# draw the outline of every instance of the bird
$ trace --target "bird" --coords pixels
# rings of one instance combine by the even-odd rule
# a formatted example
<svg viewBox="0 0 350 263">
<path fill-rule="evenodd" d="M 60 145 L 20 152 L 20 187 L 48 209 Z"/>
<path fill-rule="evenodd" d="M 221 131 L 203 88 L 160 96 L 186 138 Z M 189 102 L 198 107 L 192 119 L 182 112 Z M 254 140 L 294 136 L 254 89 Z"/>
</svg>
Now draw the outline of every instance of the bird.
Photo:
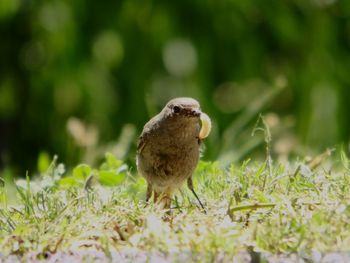
<svg viewBox="0 0 350 263">
<path fill-rule="evenodd" d="M 198 163 L 200 155 L 200 147 L 202 140 L 209 135 L 211 127 L 211 122 L 209 117 L 206 113 L 202 112 L 198 101 L 192 98 L 185 97 L 171 99 L 160 112 L 146 123 L 138 140 L 136 158 L 137 170 L 147 181 L 146 201 L 148 204 L 154 193 L 153 199 L 154 203 L 160 203 L 164 209 L 170 209 L 171 202 L 174 192 L 182 186 L 186 180 L 188 187 L 198 201 L 202 209 L 205 211 L 204 206 L 195 191 L 193 186 L 192 175 Z"/>
</svg>

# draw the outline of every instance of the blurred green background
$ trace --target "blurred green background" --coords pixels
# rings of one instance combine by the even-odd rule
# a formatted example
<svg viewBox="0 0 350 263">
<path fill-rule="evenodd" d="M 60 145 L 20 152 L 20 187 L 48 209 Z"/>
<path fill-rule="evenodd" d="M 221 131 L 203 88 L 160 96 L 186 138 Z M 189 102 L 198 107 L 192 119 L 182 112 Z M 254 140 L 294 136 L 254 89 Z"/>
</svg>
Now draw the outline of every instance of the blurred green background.
<svg viewBox="0 0 350 263">
<path fill-rule="evenodd" d="M 137 137 L 146 121 L 160 109 L 168 99 L 177 96 L 193 96 L 201 102 L 202 109 L 213 118 L 214 130 L 207 141 L 203 159 L 209 160 L 238 161 L 249 156 L 262 156 L 265 146 L 262 132 L 251 137 L 253 129 L 263 124 L 257 122 L 259 113 L 263 113 L 265 122 L 271 129 L 272 137 L 271 149 L 274 155 L 283 160 L 299 154 L 307 154 L 348 142 L 350 133 L 350 73 L 350 1 L 324 0 L 263 1 L 259 0 L 180 1 L 130 0 L 126 1 L 0 0 L 0 170 L 23 176 L 25 170 L 34 171 L 55 154 L 69 166 L 82 162 L 96 163 L 107 150 L 133 164 Z"/>
</svg>

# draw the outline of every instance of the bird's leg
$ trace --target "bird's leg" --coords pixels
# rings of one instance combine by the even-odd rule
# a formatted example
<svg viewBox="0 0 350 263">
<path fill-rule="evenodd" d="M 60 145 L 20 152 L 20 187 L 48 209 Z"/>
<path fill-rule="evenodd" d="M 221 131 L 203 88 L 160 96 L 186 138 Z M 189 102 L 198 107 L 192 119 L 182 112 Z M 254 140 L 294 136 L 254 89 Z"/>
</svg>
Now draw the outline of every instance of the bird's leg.
<svg viewBox="0 0 350 263">
<path fill-rule="evenodd" d="M 164 205 L 164 209 L 170 209 L 171 203 L 171 196 L 167 194 L 165 196 L 164 194 L 163 201 Z"/>
<path fill-rule="evenodd" d="M 193 187 L 193 184 L 192 177 L 189 177 L 187 180 L 187 185 L 188 187 L 194 195 L 198 201 L 201 207 L 206 214 L 205 206 L 204 208 L 204 206 L 200 200 Z"/>
<path fill-rule="evenodd" d="M 155 192 L 154 198 L 154 202 L 159 204 L 162 209 L 170 209 L 172 199 L 171 198 L 171 194 L 167 193 L 168 192 L 163 192 L 159 193 Z"/>
<path fill-rule="evenodd" d="M 155 191 L 154 192 L 154 203 L 156 203 L 158 199 L 159 195 L 159 193 Z"/>
<path fill-rule="evenodd" d="M 148 203 L 152 195 L 152 193 L 153 189 L 151 184 L 149 182 L 147 185 L 146 199 L 146 203 Z"/>
</svg>

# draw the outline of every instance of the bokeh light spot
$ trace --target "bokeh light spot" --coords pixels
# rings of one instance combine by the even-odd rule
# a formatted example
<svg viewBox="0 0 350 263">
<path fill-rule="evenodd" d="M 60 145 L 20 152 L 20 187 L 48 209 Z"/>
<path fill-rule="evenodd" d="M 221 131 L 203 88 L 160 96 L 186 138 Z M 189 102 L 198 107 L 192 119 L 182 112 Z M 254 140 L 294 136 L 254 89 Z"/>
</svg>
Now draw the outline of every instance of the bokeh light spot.
<svg viewBox="0 0 350 263">
<path fill-rule="evenodd" d="M 42 6 L 42 7 L 39 12 L 39 21 L 42 27 L 49 31 L 54 32 L 58 31 L 65 28 L 68 23 L 69 23 L 71 16 L 69 7 L 63 2 L 61 1 L 55 1 L 53 2 L 49 2 Z"/>
<path fill-rule="evenodd" d="M 173 75 L 178 77 L 182 77 L 187 76 L 192 73 L 195 69 L 197 65 L 197 55 L 196 50 L 192 43 L 186 40 L 182 39 L 173 39 L 166 44 L 163 50 L 163 58 L 165 66 L 168 72 Z"/>
<path fill-rule="evenodd" d="M 119 65 L 122 60 L 124 53 L 123 45 L 119 36 L 116 32 L 110 31 L 105 31 L 100 34 L 95 41 L 93 45 L 93 54 L 96 60 L 100 63 L 108 67 L 115 66 Z"/>
</svg>

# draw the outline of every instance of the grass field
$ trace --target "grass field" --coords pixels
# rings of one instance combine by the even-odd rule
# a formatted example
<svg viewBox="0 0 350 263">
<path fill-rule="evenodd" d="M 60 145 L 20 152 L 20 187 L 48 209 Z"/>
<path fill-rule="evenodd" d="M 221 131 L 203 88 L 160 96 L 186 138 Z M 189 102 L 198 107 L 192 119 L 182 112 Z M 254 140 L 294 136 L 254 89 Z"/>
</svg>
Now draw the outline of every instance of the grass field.
<svg viewBox="0 0 350 263">
<path fill-rule="evenodd" d="M 302 160 L 280 165 L 269 157 L 265 162 L 255 162 L 251 160 L 221 168 L 219 163 L 200 162 L 194 175 L 194 183 L 198 194 L 205 204 L 206 212 L 201 211 L 195 198 L 185 187 L 177 194 L 169 214 L 152 204 L 145 206 L 144 198 L 146 189 L 145 181 L 121 162 L 108 153 L 105 161 L 97 170 L 81 163 L 72 172 L 66 172 L 63 165 L 54 160 L 47 170 L 33 179 L 20 180 L 12 183 L 5 180 L 0 189 L 0 261 L 11 262 L 20 260 L 33 261 L 49 259 L 53 261 L 91 261 L 169 262 L 231 262 L 233 258 L 239 262 L 260 261 L 281 262 L 286 259 L 295 260 L 334 262 L 349 259 L 350 235 L 350 164 L 344 152 L 338 151 L 332 154 L 328 151 L 307 161 Z"/>
</svg>

